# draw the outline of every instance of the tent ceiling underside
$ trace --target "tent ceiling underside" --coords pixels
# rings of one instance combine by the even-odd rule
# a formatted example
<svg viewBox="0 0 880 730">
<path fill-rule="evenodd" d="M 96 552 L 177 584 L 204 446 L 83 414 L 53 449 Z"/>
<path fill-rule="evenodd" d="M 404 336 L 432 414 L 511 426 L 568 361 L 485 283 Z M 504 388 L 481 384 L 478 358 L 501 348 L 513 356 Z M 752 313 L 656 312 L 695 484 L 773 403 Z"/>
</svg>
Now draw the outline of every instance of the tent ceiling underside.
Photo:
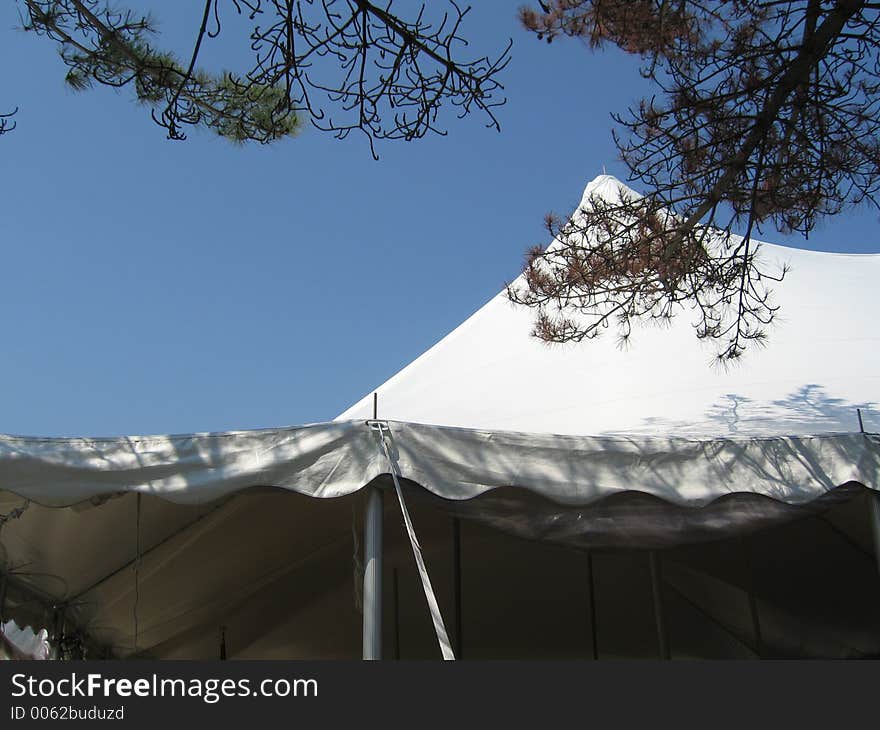
<svg viewBox="0 0 880 730">
<path fill-rule="evenodd" d="M 358 578 L 353 561 L 361 525 L 360 495 L 320 501 L 282 490 L 246 492 L 209 506 L 176 505 L 150 496 L 141 499 L 139 564 L 136 560 L 137 497 L 129 493 L 88 509 L 31 507 L 3 530 L 4 559 L 16 579 L 63 607 L 68 631 L 77 626 L 117 656 L 141 655 L 165 658 L 217 658 L 222 626 L 229 657 L 358 657 L 360 652 L 360 618 L 356 601 Z M 676 656 L 880 656 L 880 618 L 873 609 L 880 595 L 866 512 L 867 489 L 845 486 L 811 507 L 801 507 L 759 530 L 735 530 L 724 538 L 663 550 L 663 581 L 672 650 Z M 509 536 L 521 527 L 490 505 L 489 512 L 466 512 L 462 532 L 464 644 L 466 657 L 533 656 L 590 656 L 588 552 L 545 542 L 549 535 L 521 533 L 540 542 Z M 705 509 L 708 519 L 723 500 L 704 508 L 683 508 L 656 501 L 617 510 L 614 502 L 638 497 L 626 494 L 600 501 L 580 517 L 605 526 L 606 548 L 591 551 L 600 656 L 652 656 L 656 651 L 646 551 L 625 549 L 639 540 L 638 528 L 665 507 L 664 524 Z M 386 656 L 394 656 L 397 640 L 402 657 L 435 657 L 436 648 L 419 583 L 393 499 L 386 499 Z M 466 503 L 443 501 L 410 484 L 407 498 L 445 615 L 450 616 L 452 537 L 450 514 Z M 25 594 L 10 588 L 6 609 L 30 625 L 52 625 L 53 617 Z M 749 606 L 749 594 L 756 596 L 762 624 L 762 646 L 756 646 Z M 483 500 L 510 499 L 510 490 L 497 490 L 470 502 L 479 509 Z M 554 504 L 543 500 L 543 514 L 531 503 L 542 529 Z M 568 507 L 562 507 L 556 517 L 565 521 Z"/>
</svg>

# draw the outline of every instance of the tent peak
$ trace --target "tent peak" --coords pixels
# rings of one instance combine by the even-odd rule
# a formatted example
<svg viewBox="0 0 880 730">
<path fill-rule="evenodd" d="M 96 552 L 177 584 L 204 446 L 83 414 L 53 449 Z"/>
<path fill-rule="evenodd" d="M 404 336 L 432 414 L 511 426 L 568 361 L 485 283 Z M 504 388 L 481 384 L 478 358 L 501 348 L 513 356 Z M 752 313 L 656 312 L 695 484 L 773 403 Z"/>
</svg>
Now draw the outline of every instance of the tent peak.
<svg viewBox="0 0 880 730">
<path fill-rule="evenodd" d="M 642 197 L 640 194 L 612 175 L 607 174 L 603 174 L 596 177 L 586 185 L 581 202 L 580 207 L 588 206 L 592 198 L 597 197 L 610 202 L 616 202 L 620 200 L 622 194 L 628 197 Z"/>
</svg>

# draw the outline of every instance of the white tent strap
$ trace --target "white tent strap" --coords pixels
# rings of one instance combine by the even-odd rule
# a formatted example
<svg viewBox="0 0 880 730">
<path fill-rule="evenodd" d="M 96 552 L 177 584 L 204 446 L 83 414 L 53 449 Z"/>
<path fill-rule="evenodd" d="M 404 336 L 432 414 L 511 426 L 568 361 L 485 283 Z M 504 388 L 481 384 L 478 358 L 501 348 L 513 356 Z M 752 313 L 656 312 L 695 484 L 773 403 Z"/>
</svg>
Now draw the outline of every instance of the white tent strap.
<svg viewBox="0 0 880 730">
<path fill-rule="evenodd" d="M 397 472 L 397 467 L 391 456 L 385 434 L 391 434 L 387 422 L 374 420 L 366 422 L 369 427 L 378 432 L 382 449 L 387 459 L 407 533 L 409 538 L 438 641 L 444 660 L 454 660 L 455 658 L 435 594 L 424 561 L 421 548 L 417 539 L 403 496 Z"/>
</svg>

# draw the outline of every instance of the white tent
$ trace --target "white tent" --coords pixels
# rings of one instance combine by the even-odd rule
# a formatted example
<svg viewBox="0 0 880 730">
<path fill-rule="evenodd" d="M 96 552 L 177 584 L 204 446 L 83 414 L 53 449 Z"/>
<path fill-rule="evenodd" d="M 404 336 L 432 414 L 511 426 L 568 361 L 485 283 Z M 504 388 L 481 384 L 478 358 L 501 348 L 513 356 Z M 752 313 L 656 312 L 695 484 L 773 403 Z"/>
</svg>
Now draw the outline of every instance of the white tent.
<svg viewBox="0 0 880 730">
<path fill-rule="evenodd" d="M 611 337 L 575 346 L 547 346 L 530 337 L 531 312 L 513 307 L 502 293 L 376 391 L 381 431 L 373 423 L 373 392 L 329 424 L 249 432 L 98 439 L 0 437 L 0 514 L 18 513 L 1 526 L 7 610 L 23 623 L 49 622 L 59 635 L 79 633 L 116 656 L 216 656 L 222 650 L 232 656 L 350 656 L 359 651 L 360 633 L 352 573 L 361 511 L 356 493 L 369 486 L 365 631 L 371 654 L 430 655 L 431 632 L 405 535 L 391 511 L 385 521 L 385 581 L 381 581 L 381 494 L 393 472 L 403 488 L 434 580 L 445 616 L 453 618 L 455 641 L 473 656 L 599 654 L 641 656 L 659 639 L 661 655 L 880 655 L 880 620 L 859 606 L 875 605 L 880 593 L 871 556 L 870 490 L 880 489 L 880 382 L 872 294 L 880 273 L 880 256 L 818 253 L 766 245 L 761 255 L 791 264 L 791 272 L 775 291 L 781 310 L 766 350 L 750 352 L 742 364 L 727 371 L 710 366 L 711 354 L 695 337 L 685 310 L 667 327 L 638 330 L 628 351 L 620 351 Z M 811 592 L 820 582 L 859 605 L 844 614 Z M 619 194 L 620 183 L 604 175 L 588 185 L 583 202 Z M 733 557 L 746 534 L 759 565 Z M 784 560 L 809 549 L 808 562 Z M 394 629 L 380 638 L 375 622 Z M 648 605 L 648 623 L 635 618 Z M 529 620 L 541 626 L 524 635 Z"/>
<path fill-rule="evenodd" d="M 405 369 L 378 387 L 381 416 L 402 421 L 488 430 L 574 435 L 615 435 L 709 439 L 849 433 L 859 430 L 856 408 L 861 407 L 867 430 L 880 430 L 880 332 L 876 320 L 876 289 L 880 276 L 880 255 L 833 254 L 761 244 L 760 255 L 770 270 L 787 263 L 792 269 L 784 281 L 774 286 L 776 303 L 783 306 L 770 330 L 768 348 L 753 347 L 743 363 L 726 370 L 712 363 L 715 343 L 697 340 L 690 324 L 694 314 L 683 310 L 671 327 L 649 326 L 636 330 L 629 348 L 621 350 L 612 331 L 584 344 L 548 346 L 529 336 L 534 312 L 511 304 L 503 291 Z M 579 207 L 589 206 L 593 195 L 615 202 L 625 188 L 611 176 L 601 176 L 588 184 Z M 359 419 L 370 417 L 370 394 L 338 418 Z"/>
</svg>

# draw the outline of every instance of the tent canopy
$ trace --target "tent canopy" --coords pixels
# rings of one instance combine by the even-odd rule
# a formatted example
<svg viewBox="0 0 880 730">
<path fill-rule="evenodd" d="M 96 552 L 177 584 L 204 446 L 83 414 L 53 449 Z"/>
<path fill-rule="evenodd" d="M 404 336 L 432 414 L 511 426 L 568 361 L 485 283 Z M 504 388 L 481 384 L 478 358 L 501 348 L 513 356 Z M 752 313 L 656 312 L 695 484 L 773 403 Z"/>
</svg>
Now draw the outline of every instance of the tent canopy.
<svg viewBox="0 0 880 730">
<path fill-rule="evenodd" d="M 880 484 L 878 339 L 869 296 L 880 277 L 880 256 L 818 253 L 763 245 L 762 256 L 791 264 L 791 272 L 775 289 L 781 310 L 766 349 L 749 351 L 741 364 L 726 370 L 711 367 L 712 350 L 696 338 L 685 310 L 667 327 L 638 329 L 627 352 L 618 349 L 612 335 L 575 346 L 548 346 L 531 337 L 531 312 L 512 306 L 501 293 L 410 365 L 378 387 L 378 413 L 389 425 L 391 465 L 367 421 L 372 415 L 372 392 L 332 422 L 285 429 L 173 436 L 58 439 L 0 436 L 0 515 L 14 515 L 0 525 L 0 556 L 19 624 L 39 625 L 38 606 L 62 606 L 68 619 L 117 655 L 213 656 L 220 624 L 229 627 L 240 656 L 347 656 L 352 639 L 351 558 L 358 511 L 351 495 L 369 484 L 383 484 L 393 467 L 418 503 L 416 522 L 425 551 L 444 550 L 443 512 L 461 515 L 523 537 L 581 547 L 666 547 L 731 537 L 832 509 L 842 514 L 834 527 L 863 558 L 871 540 L 850 505 Z M 738 577 L 713 572 L 719 606 L 743 588 Z M 619 196 L 620 183 L 604 175 L 589 184 L 583 198 Z M 690 597 L 712 591 L 693 577 L 706 567 L 691 565 L 677 578 Z M 402 534 L 388 537 L 388 552 L 407 557 Z M 474 554 L 486 554 L 485 532 L 472 543 Z M 880 637 L 867 617 L 858 636 Z M 780 629 L 781 643 L 796 641 L 789 629 Z"/>
<path fill-rule="evenodd" d="M 610 335 L 581 344 L 549 346 L 530 336 L 533 313 L 499 294 L 436 345 L 331 422 L 295 428 L 213 434 L 97 439 L 46 439 L 0 437 L 0 487 L 47 505 L 64 505 L 134 489 L 176 502 L 200 505 L 253 486 L 278 487 L 317 497 L 335 497 L 354 492 L 388 470 L 375 433 L 364 424 L 372 416 L 373 392 L 378 393 L 379 417 L 389 420 L 401 475 L 445 499 L 468 499 L 497 487 L 522 487 L 560 503 L 584 505 L 619 491 L 639 490 L 679 505 L 701 506 L 729 493 L 757 493 L 788 503 L 804 503 L 850 481 L 873 487 L 877 484 L 877 438 L 861 434 L 859 415 L 866 432 L 880 431 L 880 343 L 872 305 L 875 283 L 880 280 L 880 256 L 819 253 L 764 244 L 759 255 L 791 266 L 790 274 L 776 288 L 775 299 L 782 306 L 766 349 L 755 348 L 728 370 L 712 365 L 712 345 L 696 338 L 688 311 L 681 311 L 668 327 L 642 327 L 624 352 Z M 580 207 L 589 206 L 595 195 L 614 202 L 626 188 L 607 175 L 588 184 Z"/>
<path fill-rule="evenodd" d="M 837 254 L 796 249 L 762 243 L 757 254 L 771 272 L 786 263 L 791 269 L 782 282 L 772 285 L 775 303 L 781 306 L 765 349 L 754 344 L 741 361 L 725 368 L 713 362 L 715 343 L 697 339 L 692 324 L 694 312 L 682 308 L 668 327 L 650 323 L 634 330 L 629 346 L 621 350 L 612 330 L 592 342 L 551 346 L 529 336 L 535 312 L 512 304 L 503 291 L 416 360 L 378 387 L 380 416 L 396 420 L 467 428 L 549 434 L 681 437 L 697 439 L 797 436 L 860 431 L 856 409 L 861 408 L 865 431 L 880 431 L 880 337 L 876 322 L 876 289 L 880 276 L 880 255 Z M 579 208 L 589 207 L 594 196 L 615 203 L 622 194 L 636 195 L 612 177 L 603 175 L 588 184 Z M 373 404 L 370 393 L 340 416 L 341 420 L 369 418 Z"/>
</svg>

